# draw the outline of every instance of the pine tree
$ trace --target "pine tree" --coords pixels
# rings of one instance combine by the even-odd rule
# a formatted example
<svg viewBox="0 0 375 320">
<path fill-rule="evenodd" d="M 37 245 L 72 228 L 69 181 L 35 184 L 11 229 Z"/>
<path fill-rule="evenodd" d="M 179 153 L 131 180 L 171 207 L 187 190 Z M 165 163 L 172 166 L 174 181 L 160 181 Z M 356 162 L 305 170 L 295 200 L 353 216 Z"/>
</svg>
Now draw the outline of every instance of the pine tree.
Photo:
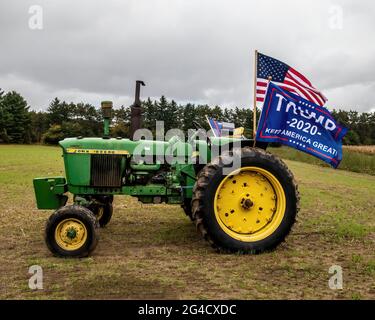
<svg viewBox="0 0 375 320">
<path fill-rule="evenodd" d="M 164 121 L 165 118 L 167 113 L 168 113 L 169 104 L 165 96 L 161 96 L 161 97 L 156 105 L 156 117 L 154 120 L 160 121 Z"/>
<path fill-rule="evenodd" d="M 155 128 L 156 110 L 157 104 L 149 98 L 147 100 L 143 102 L 142 106 L 143 110 L 143 127 L 150 130 L 156 129 Z"/>
<path fill-rule="evenodd" d="M 223 114 L 223 119 L 224 121 L 232 123 L 235 122 L 234 119 L 234 114 L 232 109 L 226 108 L 225 107 Z"/>
<path fill-rule="evenodd" d="M 197 106 L 196 107 L 196 111 L 195 115 L 196 115 L 195 121 L 201 125 L 204 129 L 209 130 L 210 128 L 208 122 L 207 124 L 206 116 L 210 117 L 211 118 L 215 118 L 213 113 L 211 109 L 208 105 L 199 105 Z"/>
<path fill-rule="evenodd" d="M 0 142 L 7 142 L 9 141 L 9 137 L 7 135 L 5 125 L 8 115 L 5 114 L 5 109 L 3 103 L 4 96 L 3 98 L 4 93 L 5 92 L 0 89 Z"/>
<path fill-rule="evenodd" d="M 30 124 L 29 108 L 25 99 L 21 95 L 14 91 L 7 93 L 2 99 L 3 121 L 2 125 L 5 129 L 6 136 L 9 138 L 8 142 L 13 143 L 31 143 Z"/>
<path fill-rule="evenodd" d="M 183 130 L 185 133 L 186 136 L 187 134 L 189 129 L 194 129 L 193 122 L 195 119 L 196 121 L 196 108 L 194 104 L 191 104 L 189 103 L 185 106 L 181 107 L 181 112 L 180 110 L 182 121 L 182 126 Z"/>
<path fill-rule="evenodd" d="M 35 143 L 40 143 L 42 139 L 43 134 L 48 130 L 48 118 L 46 113 L 41 111 L 37 112 L 36 111 L 32 111 L 28 114 L 30 115 L 31 125 L 31 131 L 30 129 L 31 135 L 31 141 Z"/>
<path fill-rule="evenodd" d="M 359 115 L 358 122 L 358 126 L 357 130 L 356 130 L 360 138 L 361 142 L 361 144 L 367 145 L 371 144 L 371 139 L 370 134 L 371 132 L 370 115 L 369 113 L 363 113 Z"/>
<path fill-rule="evenodd" d="M 73 104 L 68 104 L 64 101 L 62 102 L 56 97 L 50 104 L 47 110 L 48 114 L 49 121 L 49 125 L 57 124 L 61 125 L 64 122 L 68 122 L 73 114 L 74 109 L 72 105 Z"/>
<path fill-rule="evenodd" d="M 164 116 L 163 118 L 165 127 L 165 132 L 166 132 L 171 129 L 182 129 L 179 125 L 179 108 L 177 104 L 173 99 L 169 104 L 167 100 L 167 102 L 165 111 L 163 112 Z"/>
<path fill-rule="evenodd" d="M 119 109 L 114 110 L 114 116 L 113 120 L 115 124 L 123 124 L 127 126 L 130 126 L 130 116 L 131 112 L 130 108 L 126 108 L 122 105 Z"/>
<path fill-rule="evenodd" d="M 64 139 L 64 134 L 61 125 L 56 125 L 58 124 L 50 126 L 50 127 L 43 135 L 42 139 L 43 143 L 48 144 L 57 144 L 60 140 Z"/>
<path fill-rule="evenodd" d="M 220 107 L 216 105 L 215 107 L 211 109 L 210 113 L 211 117 L 217 119 L 219 121 L 223 121 L 223 111 Z"/>
<path fill-rule="evenodd" d="M 371 126 L 370 139 L 371 137 L 371 144 L 374 145 L 375 143 L 375 111 L 371 113 L 369 119 Z"/>
<path fill-rule="evenodd" d="M 126 108 L 122 106 L 118 109 L 114 110 L 113 126 L 111 128 L 111 132 L 112 136 L 119 137 L 129 137 L 130 131 L 130 115 L 131 111 L 130 108 Z"/>
</svg>

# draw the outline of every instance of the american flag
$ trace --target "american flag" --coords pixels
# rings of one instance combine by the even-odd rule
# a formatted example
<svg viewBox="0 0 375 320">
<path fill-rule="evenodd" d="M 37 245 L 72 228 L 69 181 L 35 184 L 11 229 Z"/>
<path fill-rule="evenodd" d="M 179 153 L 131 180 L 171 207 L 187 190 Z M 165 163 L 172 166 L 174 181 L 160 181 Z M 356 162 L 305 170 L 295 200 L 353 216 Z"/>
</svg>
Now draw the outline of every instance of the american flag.
<svg viewBox="0 0 375 320">
<path fill-rule="evenodd" d="M 312 86 L 311 82 L 299 72 L 286 64 L 274 58 L 258 53 L 257 56 L 257 75 L 256 98 L 256 102 L 263 102 L 265 98 L 268 82 L 270 80 L 281 88 L 294 93 L 320 106 L 324 105 L 327 99 L 322 93 Z"/>
</svg>

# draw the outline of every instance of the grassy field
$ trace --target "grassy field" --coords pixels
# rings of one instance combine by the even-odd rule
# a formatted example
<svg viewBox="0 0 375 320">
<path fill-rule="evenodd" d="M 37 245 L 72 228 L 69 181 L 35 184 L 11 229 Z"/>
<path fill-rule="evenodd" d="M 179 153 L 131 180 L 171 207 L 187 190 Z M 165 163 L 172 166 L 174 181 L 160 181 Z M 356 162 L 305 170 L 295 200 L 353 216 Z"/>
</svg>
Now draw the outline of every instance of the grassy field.
<svg viewBox="0 0 375 320">
<path fill-rule="evenodd" d="M 63 175 L 63 165 L 59 148 L 40 146 L 0 146 L 0 299 L 95 299 L 99 298 L 130 299 L 154 298 L 191 299 L 267 299 L 375 299 L 375 293 L 375 177 L 293 161 L 285 161 L 296 176 L 301 194 L 301 210 L 298 221 L 286 242 L 273 252 L 260 255 L 237 255 L 217 254 L 197 234 L 194 227 L 178 206 L 154 205 L 142 205 L 133 198 L 115 197 L 115 214 L 109 225 L 100 231 L 100 242 L 92 257 L 80 260 L 55 258 L 48 251 L 43 240 L 44 223 L 51 212 L 36 210 L 31 180 L 36 176 Z M 44 290 L 31 291 L 28 286 L 28 267 L 36 264 L 42 266 L 44 274 Z M 331 265 L 340 265 L 343 270 L 343 290 L 331 290 L 328 286 L 329 275 L 328 270 Z"/>
<path fill-rule="evenodd" d="M 371 155 L 375 155 L 375 145 L 365 145 L 361 146 L 343 146 L 344 150 L 352 151 L 362 153 Z"/>
<path fill-rule="evenodd" d="M 364 173 L 368 174 L 375 175 L 375 146 L 343 146 L 343 159 L 340 164 L 338 168 L 342 170 L 346 170 L 355 172 L 360 173 Z M 279 148 L 268 148 L 271 152 L 278 155 L 284 159 L 303 162 L 326 167 L 330 165 L 317 158 L 305 153 L 289 147 L 283 146 Z"/>
</svg>

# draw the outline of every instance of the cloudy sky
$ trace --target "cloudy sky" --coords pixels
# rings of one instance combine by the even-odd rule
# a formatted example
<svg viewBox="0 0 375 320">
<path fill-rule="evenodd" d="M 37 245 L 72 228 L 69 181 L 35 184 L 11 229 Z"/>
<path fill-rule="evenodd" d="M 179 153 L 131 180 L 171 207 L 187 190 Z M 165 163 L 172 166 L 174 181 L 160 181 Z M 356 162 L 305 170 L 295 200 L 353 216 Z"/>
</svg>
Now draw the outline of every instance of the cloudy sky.
<svg viewBox="0 0 375 320">
<path fill-rule="evenodd" d="M 0 0 L 0 89 L 20 91 L 34 110 L 45 109 L 54 97 L 73 102 L 86 101 L 98 106 L 101 100 L 108 99 L 113 100 L 116 106 L 129 104 L 133 101 L 135 79 L 141 79 L 147 83 L 142 96 L 158 97 L 164 95 L 179 102 L 192 102 L 226 106 L 252 106 L 254 49 L 286 62 L 307 76 L 328 98 L 328 107 L 367 111 L 375 109 L 375 2 L 371 0 L 352 1 L 338 0 L 265 0 L 261 1 L 241 0 L 52 0 Z M 38 30 L 40 20 L 35 20 L 33 5 L 39 5 L 43 10 L 43 28 Z"/>
</svg>

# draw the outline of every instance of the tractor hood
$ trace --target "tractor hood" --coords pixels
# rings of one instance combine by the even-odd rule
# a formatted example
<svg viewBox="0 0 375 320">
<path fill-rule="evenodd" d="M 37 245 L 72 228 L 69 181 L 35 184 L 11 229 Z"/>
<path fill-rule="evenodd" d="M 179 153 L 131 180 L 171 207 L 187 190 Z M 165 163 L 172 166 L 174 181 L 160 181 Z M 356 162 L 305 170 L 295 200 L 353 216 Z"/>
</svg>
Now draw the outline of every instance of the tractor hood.
<svg viewBox="0 0 375 320">
<path fill-rule="evenodd" d="M 68 138 L 59 142 L 65 153 L 76 153 L 99 154 L 129 154 L 131 155 L 135 153 L 140 154 L 149 154 L 158 155 L 171 154 L 172 151 L 175 155 L 177 151 L 183 155 L 190 156 L 192 152 L 192 148 L 190 144 L 172 138 L 171 140 L 167 141 L 141 140 L 137 141 L 133 141 L 129 139 L 115 138 Z"/>
</svg>

